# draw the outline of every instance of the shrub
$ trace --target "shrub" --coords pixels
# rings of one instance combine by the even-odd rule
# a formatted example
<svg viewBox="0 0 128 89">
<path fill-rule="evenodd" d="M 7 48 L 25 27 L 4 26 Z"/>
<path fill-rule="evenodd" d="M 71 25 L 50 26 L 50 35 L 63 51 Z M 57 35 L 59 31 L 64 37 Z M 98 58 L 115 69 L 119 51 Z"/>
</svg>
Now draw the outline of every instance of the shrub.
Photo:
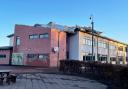
<svg viewBox="0 0 128 89">
<path fill-rule="evenodd" d="M 108 80 L 112 82 L 115 86 L 121 87 L 121 89 L 128 89 L 128 66 L 117 65 L 107 64 L 109 63 L 104 64 L 99 62 L 90 61 L 92 62 L 87 62 L 72 60 L 61 60 L 60 63 L 60 71 L 62 71 L 66 73 L 74 74 L 75 73 L 79 74 L 81 73 L 85 75 L 89 73 L 90 74 L 99 78 L 102 78 L 104 80 Z"/>
</svg>

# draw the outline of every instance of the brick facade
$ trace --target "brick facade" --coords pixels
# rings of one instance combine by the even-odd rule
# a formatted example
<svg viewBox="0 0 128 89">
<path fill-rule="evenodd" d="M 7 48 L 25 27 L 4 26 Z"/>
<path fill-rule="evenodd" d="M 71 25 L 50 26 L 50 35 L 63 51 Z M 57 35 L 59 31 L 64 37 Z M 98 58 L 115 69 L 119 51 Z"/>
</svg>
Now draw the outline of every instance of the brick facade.
<svg viewBox="0 0 128 89">
<path fill-rule="evenodd" d="M 23 25 L 16 25 L 15 28 L 14 40 L 13 53 L 23 53 L 23 65 L 37 66 L 52 67 L 56 67 L 58 62 L 56 62 L 62 59 L 66 59 L 66 33 L 64 32 L 59 32 L 59 30 L 55 29 L 48 28 L 42 27 L 27 26 Z M 28 59 L 28 54 L 47 54 L 49 56 L 47 60 L 34 59 L 35 60 Z M 48 33 L 48 38 L 39 39 L 41 38 L 34 39 L 30 39 L 29 36 L 35 34 L 39 35 L 42 34 L 46 34 L 44 33 Z M 60 48 L 59 53 L 59 58 L 58 56 L 58 52 L 53 52 L 54 47 L 58 47 L 58 44 L 60 45 L 59 48 Z M 16 37 L 20 37 L 20 45 L 16 45 Z M 58 42 L 58 36 L 59 37 L 59 44 Z"/>
<path fill-rule="evenodd" d="M 11 59 L 12 51 L 12 47 L 7 47 L 9 46 L 5 47 L 0 47 L 0 64 L 1 64 L 4 65 L 2 64 L 6 65 L 11 64 Z"/>
</svg>

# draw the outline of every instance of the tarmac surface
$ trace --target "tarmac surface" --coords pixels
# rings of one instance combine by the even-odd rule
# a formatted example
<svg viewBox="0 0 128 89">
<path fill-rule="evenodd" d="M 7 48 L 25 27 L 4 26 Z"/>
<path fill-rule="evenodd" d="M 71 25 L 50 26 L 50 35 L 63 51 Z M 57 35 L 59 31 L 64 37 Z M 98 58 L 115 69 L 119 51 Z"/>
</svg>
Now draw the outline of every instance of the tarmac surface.
<svg viewBox="0 0 128 89">
<path fill-rule="evenodd" d="M 0 70 L 4 69 L 5 71 L 5 69 L 12 70 L 12 73 L 15 73 L 17 75 L 17 79 L 16 83 L 12 83 L 9 85 L 5 83 L 3 84 L 5 85 L 0 85 L 0 89 L 107 89 L 107 85 L 105 85 L 94 80 L 89 80 L 91 79 L 76 76 L 66 75 L 56 73 L 59 72 L 55 69 L 40 68 L 34 67 L 26 67 L 8 66 L 4 67 L 6 66 L 0 66 Z"/>
</svg>

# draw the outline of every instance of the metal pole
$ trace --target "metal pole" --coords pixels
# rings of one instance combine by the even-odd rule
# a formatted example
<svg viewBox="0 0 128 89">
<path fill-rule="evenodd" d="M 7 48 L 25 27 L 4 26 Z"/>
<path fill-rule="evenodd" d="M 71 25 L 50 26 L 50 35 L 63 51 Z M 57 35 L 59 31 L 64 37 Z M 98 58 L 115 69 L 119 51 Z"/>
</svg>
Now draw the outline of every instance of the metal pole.
<svg viewBox="0 0 128 89">
<path fill-rule="evenodd" d="M 98 44 L 98 34 L 97 37 L 97 61 L 99 61 L 99 57 L 98 54 L 99 56 L 98 51 L 98 47 L 99 49 Z"/>
<path fill-rule="evenodd" d="M 91 19 L 92 31 L 92 62 L 94 59 L 93 60 L 94 55 L 94 40 L 93 42 L 94 38 L 94 27 L 93 16 L 91 16 L 90 19 Z"/>
</svg>

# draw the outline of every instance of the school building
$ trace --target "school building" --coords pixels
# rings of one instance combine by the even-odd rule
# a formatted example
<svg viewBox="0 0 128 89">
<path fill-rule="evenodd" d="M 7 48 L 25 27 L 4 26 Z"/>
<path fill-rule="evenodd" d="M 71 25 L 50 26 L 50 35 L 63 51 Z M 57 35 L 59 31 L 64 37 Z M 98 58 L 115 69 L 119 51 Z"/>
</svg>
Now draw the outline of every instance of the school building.
<svg viewBox="0 0 128 89">
<path fill-rule="evenodd" d="M 92 59 L 92 31 L 90 27 L 86 27 L 72 26 L 74 27 L 59 25 L 52 22 L 47 23 L 49 24 L 35 24 L 34 26 L 22 25 L 17 24 L 15 25 L 14 34 L 9 35 L 7 36 L 10 40 L 10 46 L 0 47 L 0 64 L 13 65 L 35 66 L 48 67 L 55 67 L 59 66 L 59 60 L 64 60 L 68 59 L 72 60 L 89 61 L 99 61 L 103 63 L 122 64 L 127 64 L 128 58 L 128 49 L 127 51 L 128 46 L 127 44 L 104 36 L 103 37 L 101 32 L 94 30 L 93 38 L 94 54 Z"/>
</svg>

